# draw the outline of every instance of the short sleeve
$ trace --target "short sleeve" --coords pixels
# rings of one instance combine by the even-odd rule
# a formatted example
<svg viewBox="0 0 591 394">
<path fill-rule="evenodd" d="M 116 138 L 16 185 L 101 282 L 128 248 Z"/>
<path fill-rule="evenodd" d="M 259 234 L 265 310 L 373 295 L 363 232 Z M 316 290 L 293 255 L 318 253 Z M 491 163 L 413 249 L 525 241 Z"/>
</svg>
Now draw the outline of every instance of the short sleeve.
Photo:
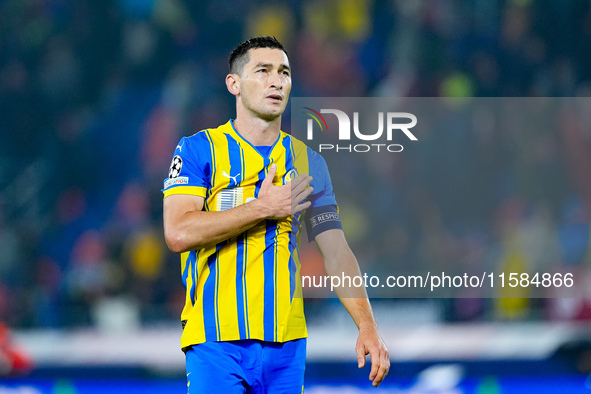
<svg viewBox="0 0 591 394">
<path fill-rule="evenodd" d="M 316 152 L 308 148 L 309 174 L 313 178 L 311 184 L 314 190 L 310 198 L 312 208 L 331 205 L 336 206 L 338 205 L 336 201 L 327 165 L 323 157 Z"/>
<path fill-rule="evenodd" d="M 312 241 L 316 236 L 325 231 L 332 229 L 342 229 L 342 225 L 340 219 L 338 211 L 338 205 L 333 190 L 328 168 L 324 159 L 320 154 L 308 148 L 309 168 L 309 172 L 313 179 L 311 185 L 314 190 L 309 199 L 312 205 L 306 210 L 304 218 L 309 241 Z"/>
<path fill-rule="evenodd" d="M 199 133 L 191 137 L 181 139 L 174 152 L 173 158 L 169 169 L 168 176 L 164 181 L 164 187 L 162 190 L 164 198 L 174 194 L 185 194 L 205 197 L 208 188 L 210 184 L 211 170 L 211 151 L 207 139 Z"/>
</svg>

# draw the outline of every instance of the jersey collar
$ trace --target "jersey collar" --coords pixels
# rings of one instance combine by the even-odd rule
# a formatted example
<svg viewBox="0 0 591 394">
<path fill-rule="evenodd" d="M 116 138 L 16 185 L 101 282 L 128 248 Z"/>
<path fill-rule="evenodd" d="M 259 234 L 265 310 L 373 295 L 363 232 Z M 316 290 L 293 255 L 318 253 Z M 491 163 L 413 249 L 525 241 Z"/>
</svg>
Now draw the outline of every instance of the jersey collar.
<svg viewBox="0 0 591 394">
<path fill-rule="evenodd" d="M 256 147 L 241 135 L 236 129 L 234 125 L 234 119 L 230 119 L 229 122 L 233 131 L 239 138 L 245 142 L 258 154 L 265 159 L 269 159 L 275 147 L 282 137 L 282 133 L 281 129 L 277 139 L 270 148 L 266 157 L 262 155 Z"/>
</svg>

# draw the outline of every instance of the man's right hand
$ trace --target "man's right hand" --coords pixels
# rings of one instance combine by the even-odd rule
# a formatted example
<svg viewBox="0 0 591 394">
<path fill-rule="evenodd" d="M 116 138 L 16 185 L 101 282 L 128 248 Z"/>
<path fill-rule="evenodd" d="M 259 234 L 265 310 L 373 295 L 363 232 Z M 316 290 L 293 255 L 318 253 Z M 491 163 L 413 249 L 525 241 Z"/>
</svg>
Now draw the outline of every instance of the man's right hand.
<svg viewBox="0 0 591 394">
<path fill-rule="evenodd" d="M 276 164 L 272 164 L 269 169 L 267 174 L 261 185 L 257 200 L 268 209 L 267 219 L 282 219 L 299 212 L 307 208 L 311 205 L 311 201 L 302 202 L 312 193 L 313 189 L 310 185 L 312 177 L 308 175 L 300 175 L 287 184 L 280 186 L 273 185 L 273 180 L 275 176 L 277 167 Z"/>
</svg>

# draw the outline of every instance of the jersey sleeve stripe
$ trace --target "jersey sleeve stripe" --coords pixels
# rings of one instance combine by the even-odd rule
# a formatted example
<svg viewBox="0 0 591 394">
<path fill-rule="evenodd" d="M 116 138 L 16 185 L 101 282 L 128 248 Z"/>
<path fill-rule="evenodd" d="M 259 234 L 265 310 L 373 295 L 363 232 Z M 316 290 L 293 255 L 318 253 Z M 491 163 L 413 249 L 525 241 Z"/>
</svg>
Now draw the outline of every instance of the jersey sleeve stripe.
<svg viewBox="0 0 591 394">
<path fill-rule="evenodd" d="M 206 197 L 206 188 L 198 186 L 178 186 L 167 190 L 163 192 L 164 198 L 165 198 L 171 195 L 181 194 L 188 195 L 193 195 L 201 197 Z"/>
</svg>

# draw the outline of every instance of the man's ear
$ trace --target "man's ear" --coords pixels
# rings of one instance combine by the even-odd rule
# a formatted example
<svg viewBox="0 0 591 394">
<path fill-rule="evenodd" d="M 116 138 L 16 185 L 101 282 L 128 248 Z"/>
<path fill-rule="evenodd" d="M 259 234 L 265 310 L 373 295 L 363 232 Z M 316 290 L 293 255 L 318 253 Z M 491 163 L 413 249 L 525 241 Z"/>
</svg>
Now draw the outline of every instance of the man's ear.
<svg viewBox="0 0 591 394">
<path fill-rule="evenodd" d="M 225 81 L 226 83 L 227 88 L 230 93 L 235 96 L 239 95 L 240 91 L 240 77 L 236 74 L 228 74 Z"/>
</svg>

